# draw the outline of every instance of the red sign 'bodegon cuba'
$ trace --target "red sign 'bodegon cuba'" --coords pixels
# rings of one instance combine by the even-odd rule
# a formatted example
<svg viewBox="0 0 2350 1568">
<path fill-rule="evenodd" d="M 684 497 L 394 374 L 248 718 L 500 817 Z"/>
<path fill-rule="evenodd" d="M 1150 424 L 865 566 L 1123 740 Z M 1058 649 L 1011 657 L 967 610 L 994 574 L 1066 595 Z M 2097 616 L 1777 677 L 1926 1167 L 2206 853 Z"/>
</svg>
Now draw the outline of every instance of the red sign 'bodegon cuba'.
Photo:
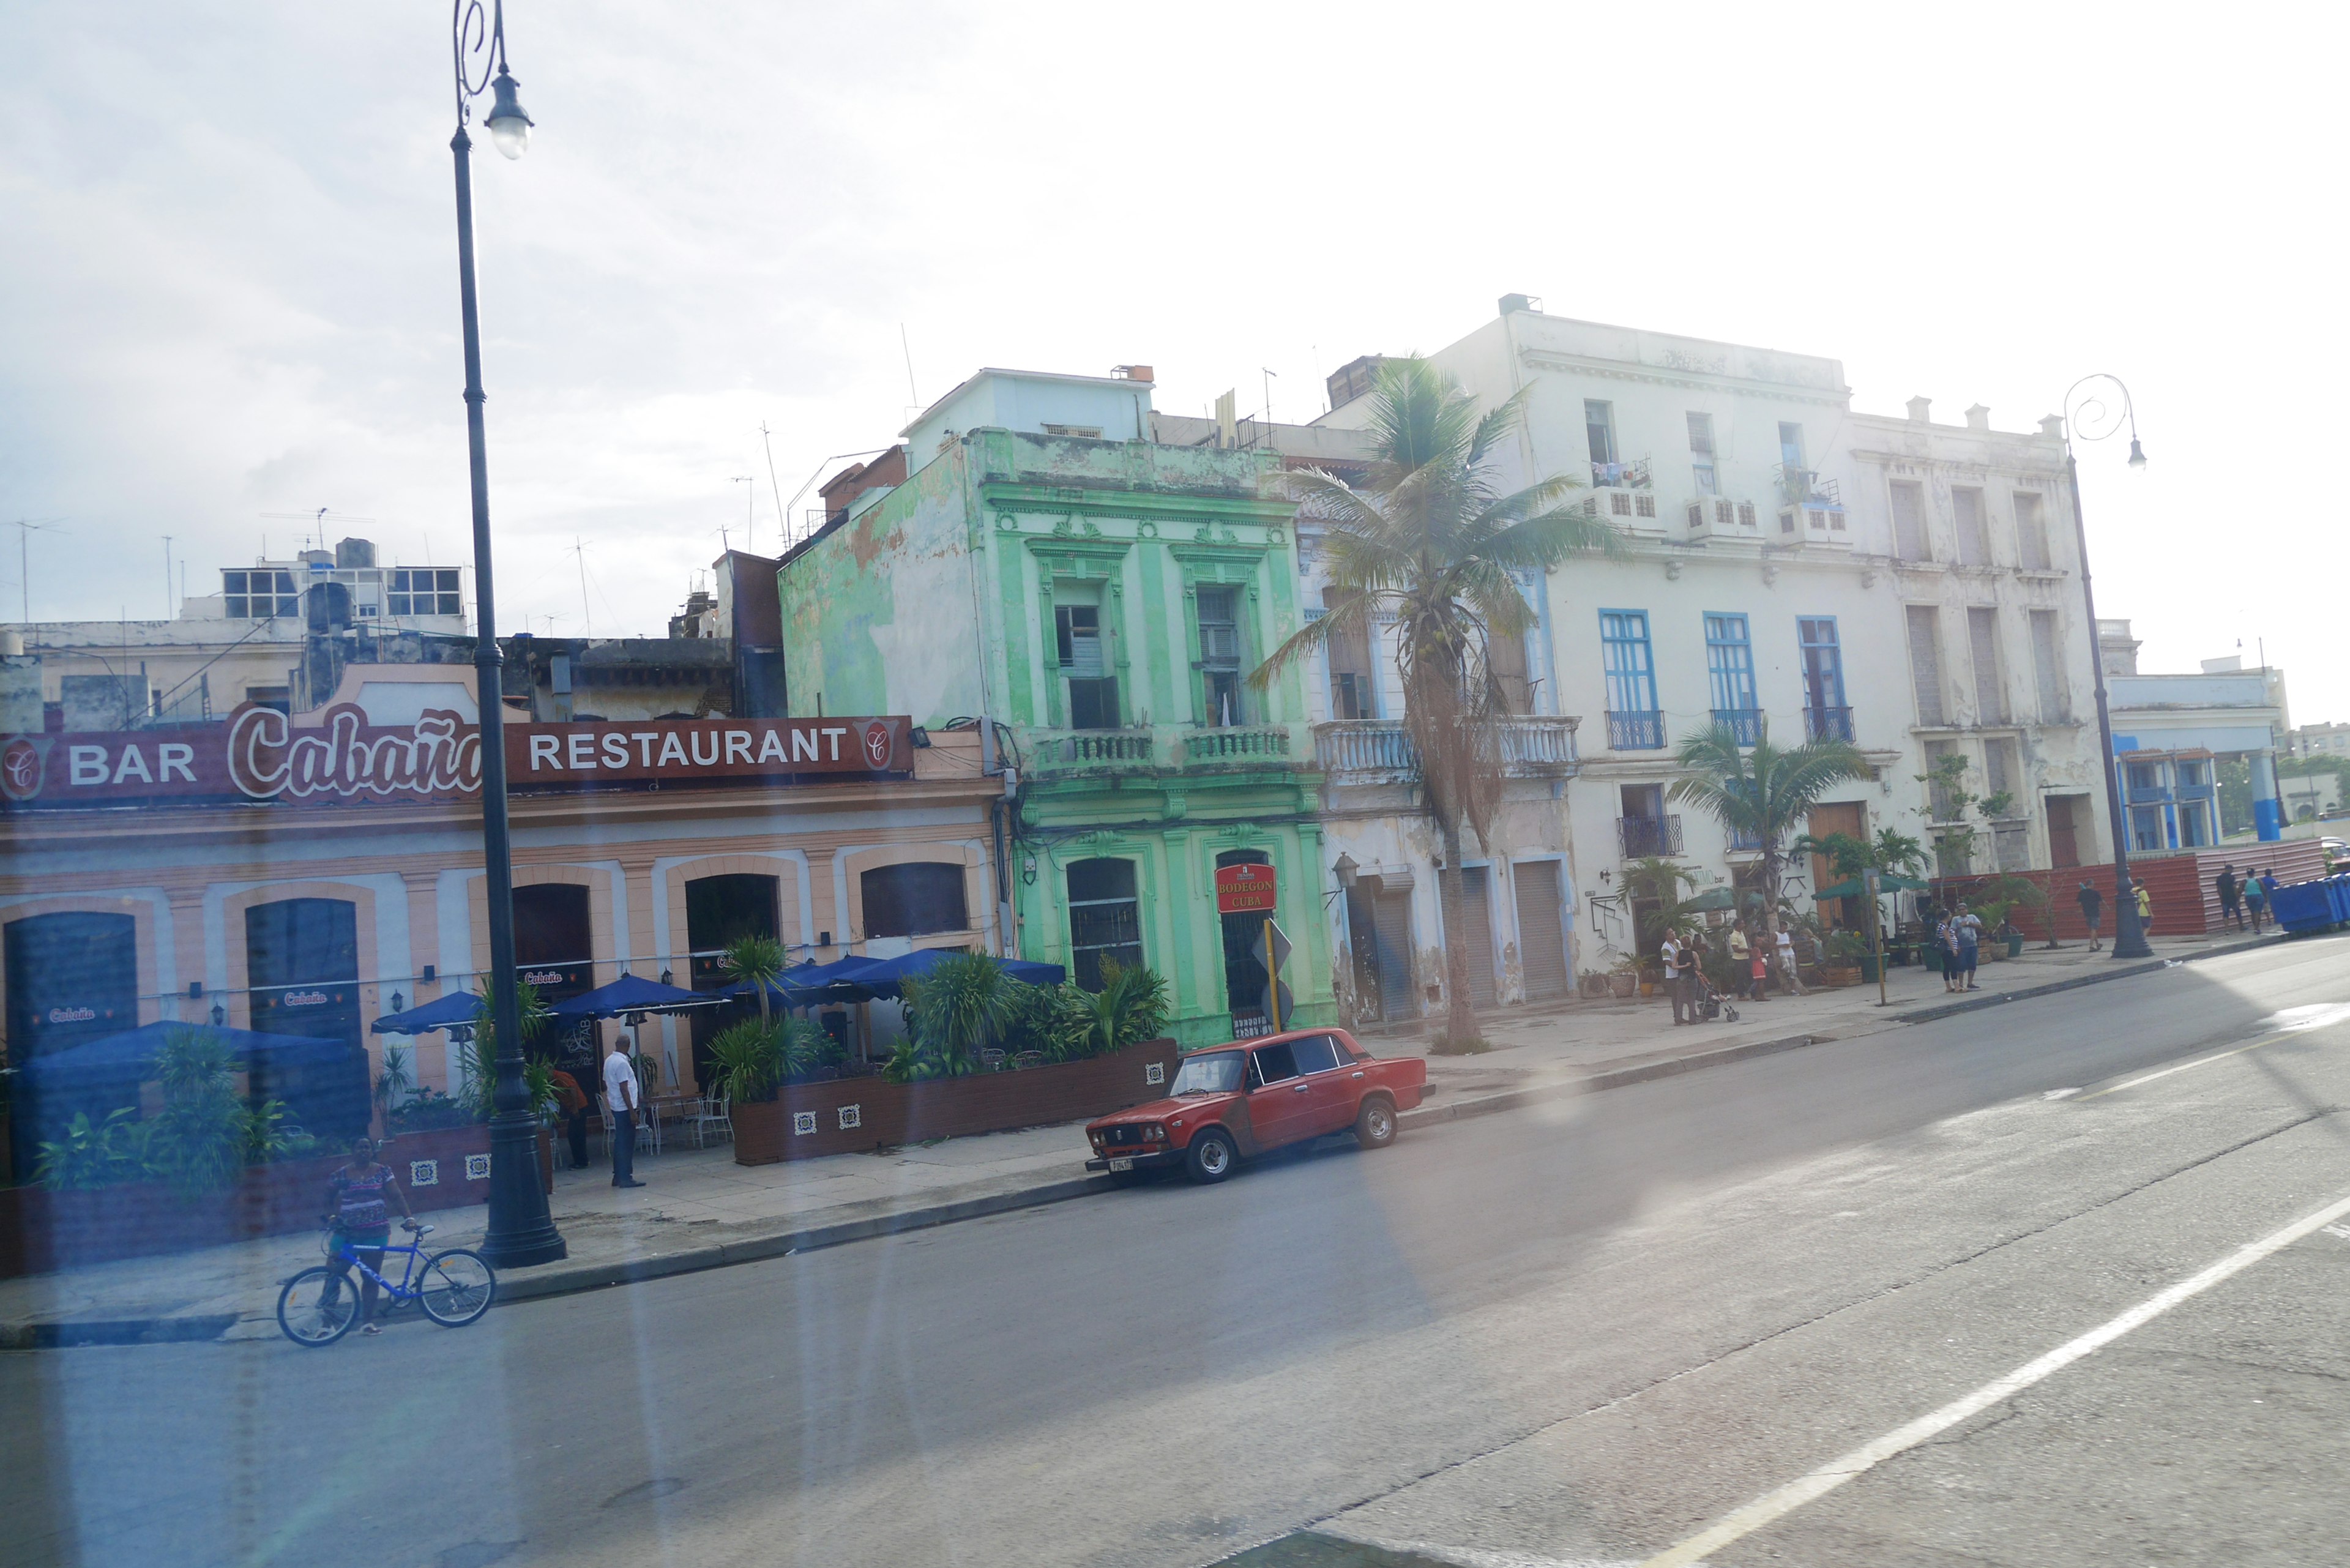
<svg viewBox="0 0 2350 1568">
<path fill-rule="evenodd" d="M 1274 868 L 1269 865 L 1253 864 L 1221 867 L 1213 873 L 1219 915 L 1255 913 L 1272 915 L 1277 911 L 1277 882 Z"/>
<path fill-rule="evenodd" d="M 374 726 L 358 706 L 331 707 L 316 726 L 295 727 L 276 709 L 243 705 L 223 722 L 154 730 L 9 737 L 0 742 L 0 808 L 16 809 L 236 801 L 307 804 L 390 804 L 460 799 L 479 793 L 481 766 L 478 728 L 451 711 L 428 711 L 407 727 Z M 890 774 L 911 770 L 911 719 L 892 716 L 509 724 L 504 731 L 509 785 L 517 794 Z"/>
</svg>

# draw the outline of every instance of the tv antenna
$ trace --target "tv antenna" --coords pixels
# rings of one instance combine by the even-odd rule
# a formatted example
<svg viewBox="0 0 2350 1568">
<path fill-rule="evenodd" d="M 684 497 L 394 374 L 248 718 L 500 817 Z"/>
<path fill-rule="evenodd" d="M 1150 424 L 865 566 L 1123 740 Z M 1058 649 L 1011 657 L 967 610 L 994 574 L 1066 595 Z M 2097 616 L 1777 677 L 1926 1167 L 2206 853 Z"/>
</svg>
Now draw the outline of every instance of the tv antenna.
<svg viewBox="0 0 2350 1568">
<path fill-rule="evenodd" d="M 589 607 L 587 576 L 584 561 L 584 544 L 575 535 L 574 554 L 578 566 L 583 608 L 583 638 L 592 638 L 592 613 Z"/>
<path fill-rule="evenodd" d="M 315 547 L 324 549 L 324 534 L 329 520 L 339 525 L 373 524 L 378 521 L 374 518 L 350 515 L 322 506 L 312 512 L 295 514 L 261 514 L 264 520 L 295 520 L 310 525 L 303 537 L 316 541 Z"/>
<path fill-rule="evenodd" d="M 778 532 L 779 543 L 788 537 L 788 522 L 784 511 L 785 504 L 780 493 L 772 451 L 771 432 L 763 420 L 760 430 L 770 475 L 772 495 L 778 510 Z M 746 535 L 746 553 L 749 549 L 749 541 Z"/>
<path fill-rule="evenodd" d="M 30 625 L 29 604 L 29 558 L 28 545 L 30 533 L 65 531 L 62 527 L 64 518 L 26 519 L 19 518 L 10 524 L 20 530 L 20 587 L 22 594 L 22 620 Z"/>
<path fill-rule="evenodd" d="M 756 491 L 753 488 L 745 490 L 746 515 L 746 538 L 745 552 L 751 552 L 754 536 L 754 507 Z M 732 476 L 731 482 L 755 487 L 754 476 Z"/>
</svg>

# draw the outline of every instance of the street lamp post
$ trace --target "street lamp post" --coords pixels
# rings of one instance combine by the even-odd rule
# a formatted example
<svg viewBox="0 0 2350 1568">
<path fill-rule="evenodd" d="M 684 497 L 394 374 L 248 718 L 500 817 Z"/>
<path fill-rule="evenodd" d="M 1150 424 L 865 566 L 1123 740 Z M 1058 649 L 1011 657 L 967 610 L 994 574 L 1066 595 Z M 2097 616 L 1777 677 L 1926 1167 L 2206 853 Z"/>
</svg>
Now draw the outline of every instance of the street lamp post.
<svg viewBox="0 0 2350 1568">
<path fill-rule="evenodd" d="M 487 1231 L 481 1251 L 496 1266 L 525 1266 L 563 1259 L 568 1251 L 550 1215 L 537 1157 L 537 1125 L 525 1080 L 513 923 L 511 857 L 502 708 L 502 659 L 496 640 L 470 173 L 471 140 L 465 128 L 473 101 L 489 90 L 495 96 L 486 124 L 494 146 L 511 160 L 526 151 L 531 121 L 519 104 L 506 64 L 501 0 L 456 0 L 452 21 L 458 125 L 451 144 L 454 163 L 476 600 L 475 658 L 492 1011 L 496 1044 L 491 1131 L 491 1184 Z"/>
<path fill-rule="evenodd" d="M 2068 481 L 2075 524 L 2084 599 L 2089 622 L 2095 706 L 2113 840 L 2116 893 L 2114 959 L 2144 959 L 2153 955 L 2139 920 L 2128 862 L 2128 816 L 2116 759 L 2089 564 L 2076 462 L 2072 444 L 2077 428 L 2082 441 L 2101 441 L 2127 427 L 2130 440 L 2129 467 L 2142 471 L 2147 462 L 2135 427 L 2134 407 L 2126 385 L 2111 375 L 2100 373 L 2083 378 L 2065 395 L 2064 422 Z M 2108 382 L 2120 393 L 2120 410 L 2111 410 L 2098 389 L 2083 393 L 2084 389 Z"/>
</svg>

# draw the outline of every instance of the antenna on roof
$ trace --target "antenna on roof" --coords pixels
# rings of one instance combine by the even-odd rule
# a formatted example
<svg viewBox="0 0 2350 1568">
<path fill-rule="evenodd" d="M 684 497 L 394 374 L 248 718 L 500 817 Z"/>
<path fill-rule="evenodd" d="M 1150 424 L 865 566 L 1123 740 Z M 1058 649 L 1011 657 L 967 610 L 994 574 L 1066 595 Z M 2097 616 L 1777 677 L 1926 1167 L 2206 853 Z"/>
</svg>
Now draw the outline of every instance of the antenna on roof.
<svg viewBox="0 0 2350 1568">
<path fill-rule="evenodd" d="M 29 625 L 29 563 L 28 544 L 30 532 L 65 531 L 60 527 L 63 518 L 34 519 L 20 518 L 13 521 L 11 524 L 20 529 L 20 587 L 23 604 L 22 619 Z"/>
<path fill-rule="evenodd" d="M 919 412 L 921 401 L 917 389 L 913 368 L 911 363 L 910 341 L 905 324 L 900 321 L 901 345 L 909 378 L 910 398 Z"/>
<path fill-rule="evenodd" d="M 314 511 L 297 514 L 261 514 L 262 518 L 273 520 L 292 520 L 310 524 L 302 537 L 316 540 L 315 547 L 324 548 L 324 534 L 329 519 L 339 525 L 373 524 L 377 520 L 371 517 L 361 517 L 336 512 L 330 507 L 322 506 Z M 265 535 L 263 554 L 265 558 L 267 553 Z"/>
<path fill-rule="evenodd" d="M 592 637 L 592 613 L 589 607 L 587 580 L 584 563 L 584 546 L 579 539 L 575 535 L 574 552 L 579 572 L 583 608 L 583 638 Z"/>
<path fill-rule="evenodd" d="M 746 552 L 752 551 L 754 534 L 754 515 L 755 483 L 754 476 L 732 476 L 731 482 L 743 483 L 754 488 L 745 490 L 746 515 Z"/>
</svg>

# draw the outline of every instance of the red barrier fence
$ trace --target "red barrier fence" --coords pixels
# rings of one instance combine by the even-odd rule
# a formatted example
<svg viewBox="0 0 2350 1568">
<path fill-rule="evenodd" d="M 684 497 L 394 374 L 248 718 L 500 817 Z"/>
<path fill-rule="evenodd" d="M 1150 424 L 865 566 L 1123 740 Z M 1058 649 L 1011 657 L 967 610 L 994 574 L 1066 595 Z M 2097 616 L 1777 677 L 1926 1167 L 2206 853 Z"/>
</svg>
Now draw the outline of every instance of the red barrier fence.
<svg viewBox="0 0 2350 1568">
<path fill-rule="evenodd" d="M 2131 857 L 2132 880 L 2146 886 L 2154 909 L 2150 935 L 2199 935 L 2220 930 L 2222 920 L 2215 878 L 2231 863 L 2241 877 L 2255 870 L 2272 870 L 2281 884 L 2309 880 L 2324 874 L 2324 857 L 2315 839 L 2298 839 Z M 2038 885 L 2051 895 L 2051 909 L 2019 911 L 2013 921 L 2033 941 L 2047 940 L 2046 915 L 2054 915 L 2058 940 L 2085 940 L 2088 931 L 2076 898 L 2080 883 L 2087 881 L 2105 898 L 2104 933 L 2110 940 L 2116 929 L 2114 867 L 2109 864 L 2013 873 Z M 1997 873 L 1935 879 L 1938 898 L 1976 898 Z"/>
</svg>

